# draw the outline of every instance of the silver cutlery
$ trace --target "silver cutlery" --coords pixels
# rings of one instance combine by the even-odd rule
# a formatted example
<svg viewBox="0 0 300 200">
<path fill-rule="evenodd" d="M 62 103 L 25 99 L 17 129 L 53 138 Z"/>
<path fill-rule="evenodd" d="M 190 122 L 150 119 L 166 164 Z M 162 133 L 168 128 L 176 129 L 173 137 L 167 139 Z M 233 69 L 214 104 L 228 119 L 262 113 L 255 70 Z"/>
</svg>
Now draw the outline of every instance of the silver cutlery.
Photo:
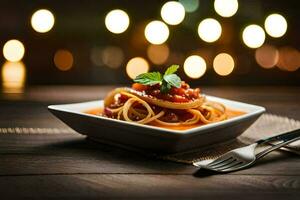
<svg viewBox="0 0 300 200">
<path fill-rule="evenodd" d="M 284 146 L 288 144 L 296 141 L 300 139 L 300 128 L 292 131 L 268 138 L 259 140 L 256 142 L 247 146 L 235 149 L 228 152 L 224 154 L 218 158 L 208 163 L 207 164 L 207 160 L 194 162 L 193 165 L 198 167 L 217 172 L 224 173 L 240 170 L 248 167 L 253 165 L 261 158 L 265 156 L 271 152 Z M 265 149 L 256 154 L 256 151 L 258 147 L 267 144 L 269 144 L 268 148 Z"/>
</svg>

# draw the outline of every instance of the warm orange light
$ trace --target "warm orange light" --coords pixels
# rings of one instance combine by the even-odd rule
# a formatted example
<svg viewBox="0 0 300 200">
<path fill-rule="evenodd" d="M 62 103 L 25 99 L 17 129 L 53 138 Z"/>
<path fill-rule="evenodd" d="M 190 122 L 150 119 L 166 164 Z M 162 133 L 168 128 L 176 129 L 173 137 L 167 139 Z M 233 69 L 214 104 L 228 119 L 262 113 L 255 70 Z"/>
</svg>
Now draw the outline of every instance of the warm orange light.
<svg viewBox="0 0 300 200">
<path fill-rule="evenodd" d="M 54 57 L 54 61 L 55 65 L 59 70 L 64 71 L 70 70 L 72 68 L 74 59 L 73 60 L 73 56 L 71 52 L 67 50 L 59 50 L 55 53 Z"/>
<path fill-rule="evenodd" d="M 225 76 L 229 75 L 233 70 L 235 65 L 234 60 L 231 55 L 230 55 L 226 53 L 219 53 L 215 58 L 213 62 L 213 66 L 214 70 L 218 75 Z"/>
<path fill-rule="evenodd" d="M 296 71 L 300 66 L 300 52 L 294 48 L 290 47 L 284 47 L 280 49 L 279 50 L 279 60 L 277 64 L 276 64 L 280 69 L 290 71 Z"/>
<path fill-rule="evenodd" d="M 267 69 L 272 68 L 275 66 L 278 61 L 279 57 L 279 52 L 274 46 L 268 45 L 263 45 L 263 46 L 257 49 L 256 48 L 255 56 L 256 62 L 262 67 Z"/>
<path fill-rule="evenodd" d="M 10 62 L 8 61 L 7 63 L 6 61 L 2 67 L 2 84 L 4 92 L 11 93 L 18 93 L 22 92 L 23 89 L 25 84 L 26 74 L 26 69 L 24 63 L 20 62 Z"/>
<path fill-rule="evenodd" d="M 152 63 L 159 65 L 160 65 L 166 62 L 169 56 L 169 47 L 167 45 L 163 44 L 161 45 L 152 45 L 148 46 L 147 50 L 147 54 Z"/>
<path fill-rule="evenodd" d="M 136 76 L 141 75 L 139 74 L 145 73 L 149 71 L 149 65 L 147 61 L 144 58 L 140 57 L 136 57 L 131 59 L 130 59 L 128 63 L 127 62 L 126 71 L 128 76 L 132 79 L 136 78 Z"/>
</svg>

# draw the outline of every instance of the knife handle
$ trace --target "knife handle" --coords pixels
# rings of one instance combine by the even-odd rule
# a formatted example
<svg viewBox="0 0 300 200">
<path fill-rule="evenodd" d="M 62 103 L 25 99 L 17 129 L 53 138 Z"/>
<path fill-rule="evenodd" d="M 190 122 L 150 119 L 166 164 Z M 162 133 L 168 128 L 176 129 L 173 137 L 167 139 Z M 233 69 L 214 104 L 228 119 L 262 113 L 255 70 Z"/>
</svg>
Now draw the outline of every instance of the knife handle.
<svg viewBox="0 0 300 200">
<path fill-rule="evenodd" d="M 282 140 L 282 142 L 270 147 L 271 148 L 268 148 L 261 152 L 257 154 L 256 153 L 256 158 L 259 159 L 271 152 L 284 146 L 296 141 L 300 139 L 300 136 L 296 136 L 298 137 L 294 137 L 290 139 L 286 139 L 286 138 Z"/>
<path fill-rule="evenodd" d="M 295 138 L 300 137 L 300 129 L 296 129 L 292 131 L 291 131 L 278 135 L 263 139 L 257 141 L 256 143 L 258 144 L 262 144 L 270 142 L 279 141 L 287 141 Z"/>
</svg>

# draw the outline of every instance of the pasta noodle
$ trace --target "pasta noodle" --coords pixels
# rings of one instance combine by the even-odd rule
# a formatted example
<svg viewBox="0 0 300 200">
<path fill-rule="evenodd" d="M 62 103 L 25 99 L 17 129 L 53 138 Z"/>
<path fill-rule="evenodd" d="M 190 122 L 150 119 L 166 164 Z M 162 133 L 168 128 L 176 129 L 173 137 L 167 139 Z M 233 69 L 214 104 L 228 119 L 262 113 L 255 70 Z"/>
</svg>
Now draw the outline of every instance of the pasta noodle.
<svg viewBox="0 0 300 200">
<path fill-rule="evenodd" d="M 131 88 L 127 88 L 117 88 L 109 93 L 105 99 L 104 102 L 105 109 L 103 114 L 104 116 L 121 120 L 143 124 L 158 124 L 166 126 L 177 126 L 197 124 L 207 124 L 227 119 L 226 108 L 223 104 L 206 100 L 204 96 L 200 94 L 197 99 L 193 99 L 187 102 L 174 102 L 158 98 L 145 93 L 144 91 L 138 91 Z"/>
</svg>

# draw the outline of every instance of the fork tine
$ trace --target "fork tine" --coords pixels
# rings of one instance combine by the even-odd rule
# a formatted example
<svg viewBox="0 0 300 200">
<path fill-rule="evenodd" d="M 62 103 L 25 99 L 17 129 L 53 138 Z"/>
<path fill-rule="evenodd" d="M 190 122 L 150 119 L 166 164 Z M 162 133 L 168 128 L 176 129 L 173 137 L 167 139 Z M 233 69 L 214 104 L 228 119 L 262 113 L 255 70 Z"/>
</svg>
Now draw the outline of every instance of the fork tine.
<svg viewBox="0 0 300 200">
<path fill-rule="evenodd" d="M 236 165 L 230 167 L 230 168 L 220 170 L 223 172 L 230 172 L 238 170 L 244 167 L 244 163 L 243 162 L 239 162 L 241 163 L 237 163 Z"/>
<path fill-rule="evenodd" d="M 223 163 L 232 159 L 232 156 L 228 156 L 230 157 L 220 157 L 215 160 L 207 165 L 208 166 L 210 167 L 221 164 L 222 163 Z"/>
<path fill-rule="evenodd" d="M 224 168 L 228 166 L 230 166 L 236 162 L 238 160 L 236 159 L 232 158 L 234 159 L 230 159 L 232 160 L 225 162 L 227 163 L 223 163 L 219 165 L 210 167 L 211 169 L 218 170 Z"/>
<path fill-rule="evenodd" d="M 226 170 L 229 169 L 227 170 L 233 169 L 233 168 L 241 165 L 242 163 L 243 165 L 243 162 L 239 160 L 235 160 L 235 162 L 233 162 L 225 166 L 219 168 L 216 170 L 224 171 L 222 170 Z"/>
</svg>

